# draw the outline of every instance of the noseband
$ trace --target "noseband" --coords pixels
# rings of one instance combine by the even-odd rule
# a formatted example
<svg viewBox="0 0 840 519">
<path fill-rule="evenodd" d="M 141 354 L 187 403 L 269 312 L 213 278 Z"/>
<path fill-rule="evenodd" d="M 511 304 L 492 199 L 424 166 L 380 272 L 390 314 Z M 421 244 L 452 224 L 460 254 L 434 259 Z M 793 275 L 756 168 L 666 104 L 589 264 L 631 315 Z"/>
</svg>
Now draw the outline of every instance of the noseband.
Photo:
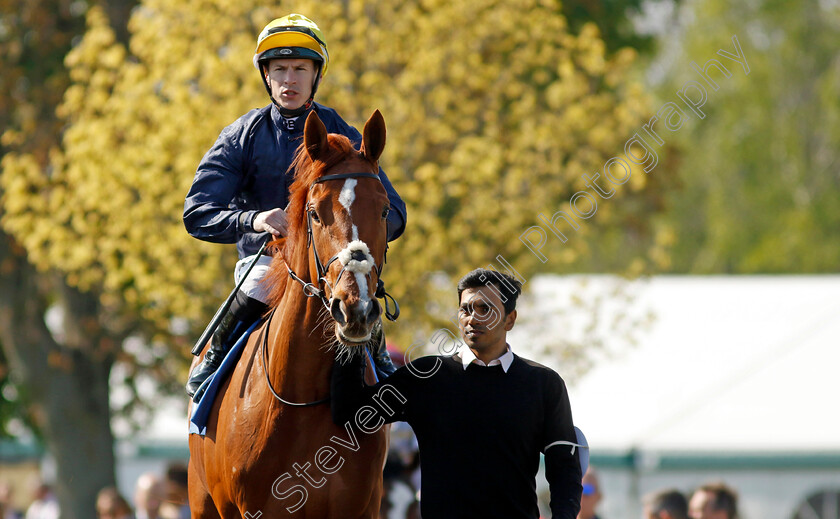
<svg viewBox="0 0 840 519">
<path fill-rule="evenodd" d="M 301 284 L 304 295 L 308 297 L 318 297 L 329 311 L 329 302 L 326 295 L 325 287 L 329 287 L 330 293 L 334 292 L 333 287 L 325 277 L 332 263 L 339 259 L 340 252 L 336 254 L 323 265 L 313 239 L 312 222 L 312 213 L 307 208 L 307 248 L 311 247 L 314 255 L 318 277 L 317 285 L 303 280 L 286 264 L 290 277 Z M 375 297 L 385 299 L 385 317 L 394 322 L 399 316 L 399 305 L 393 297 L 386 292 L 384 282 L 381 278 L 381 272 L 386 262 L 388 245 L 386 235 L 386 246 L 382 264 L 378 265 L 374 264 L 378 281 Z M 378 175 L 366 172 L 353 172 L 347 173 L 328 175 L 316 179 L 309 187 L 310 192 L 315 185 L 327 181 L 354 178 L 371 178 L 381 182 Z M 335 282 L 337 286 L 348 265 L 344 265 Z M 390 311 L 389 299 L 393 302 L 394 312 Z M 368 271 L 367 277 L 371 276 Z"/>
</svg>

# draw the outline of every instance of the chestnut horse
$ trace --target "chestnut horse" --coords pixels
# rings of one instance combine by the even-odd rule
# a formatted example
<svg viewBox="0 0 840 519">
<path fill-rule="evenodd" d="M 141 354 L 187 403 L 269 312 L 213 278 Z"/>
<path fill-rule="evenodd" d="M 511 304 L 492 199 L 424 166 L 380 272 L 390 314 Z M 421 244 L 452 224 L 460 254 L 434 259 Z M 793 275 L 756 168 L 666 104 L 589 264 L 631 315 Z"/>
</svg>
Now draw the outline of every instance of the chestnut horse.
<svg viewBox="0 0 840 519">
<path fill-rule="evenodd" d="M 190 435 L 189 494 L 192 518 L 271 518 L 291 516 L 299 518 L 378 518 L 382 488 L 382 471 L 387 446 L 385 429 L 363 432 L 350 423 L 341 428 L 332 423 L 329 401 L 331 365 L 336 354 L 364 354 L 364 348 L 382 311 L 375 295 L 387 248 L 386 225 L 389 201 L 378 176 L 378 161 L 385 143 L 385 124 L 377 110 L 365 124 L 361 152 L 355 151 L 348 138 L 328 132 L 314 111 L 306 119 L 303 142 L 293 166 L 297 171 L 291 187 L 288 236 L 272 243 L 275 253 L 266 281 L 271 285 L 271 316 L 252 333 L 232 374 L 221 387 L 213 406 L 204 436 Z"/>
</svg>

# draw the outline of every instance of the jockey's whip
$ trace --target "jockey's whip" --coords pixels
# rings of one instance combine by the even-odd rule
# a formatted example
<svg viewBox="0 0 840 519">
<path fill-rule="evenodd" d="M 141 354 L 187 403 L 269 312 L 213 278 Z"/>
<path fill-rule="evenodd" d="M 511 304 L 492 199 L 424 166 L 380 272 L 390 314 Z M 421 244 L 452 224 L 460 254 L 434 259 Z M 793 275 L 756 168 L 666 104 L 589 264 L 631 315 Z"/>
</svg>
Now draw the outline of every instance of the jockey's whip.
<svg viewBox="0 0 840 519">
<path fill-rule="evenodd" d="M 214 316 L 198 340 L 192 348 L 191 353 L 196 356 L 199 356 L 205 345 L 218 327 L 223 317 L 229 309 L 237 293 L 267 247 L 268 241 L 263 244 L 236 286 L 221 306 L 219 307 Z"/>
</svg>

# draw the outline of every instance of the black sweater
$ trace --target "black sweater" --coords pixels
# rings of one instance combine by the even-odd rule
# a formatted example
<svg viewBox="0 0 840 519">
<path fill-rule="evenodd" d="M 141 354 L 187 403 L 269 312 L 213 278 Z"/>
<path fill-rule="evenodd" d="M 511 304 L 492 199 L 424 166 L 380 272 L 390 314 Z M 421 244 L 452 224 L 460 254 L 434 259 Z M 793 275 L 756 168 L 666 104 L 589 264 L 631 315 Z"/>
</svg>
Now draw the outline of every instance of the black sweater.
<svg viewBox="0 0 840 519">
<path fill-rule="evenodd" d="M 546 477 L 550 485 L 552 514 L 555 519 L 574 519 L 578 512 L 582 487 L 578 455 L 567 445 L 546 446 L 558 441 L 576 442 L 570 406 L 564 382 L 555 371 L 516 355 L 506 374 L 500 366 L 485 367 L 472 364 L 465 370 L 461 362 L 450 357 L 433 356 L 418 359 L 375 386 L 365 387 L 362 377 L 362 365 L 357 359 L 345 365 L 335 363 L 332 393 L 333 417 L 338 425 L 349 424 L 368 433 L 383 422 L 406 421 L 412 426 L 418 439 L 421 463 L 421 513 L 424 519 L 490 519 L 539 518 L 535 478 L 538 469 L 541 451 L 545 453 Z"/>
</svg>

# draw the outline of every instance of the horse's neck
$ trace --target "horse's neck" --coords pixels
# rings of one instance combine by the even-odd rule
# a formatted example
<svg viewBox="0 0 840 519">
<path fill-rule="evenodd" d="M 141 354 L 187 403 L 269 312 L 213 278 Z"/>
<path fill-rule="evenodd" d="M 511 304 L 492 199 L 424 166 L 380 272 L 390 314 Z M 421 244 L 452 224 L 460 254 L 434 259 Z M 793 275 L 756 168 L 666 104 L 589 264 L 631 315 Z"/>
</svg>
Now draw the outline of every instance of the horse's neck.
<svg viewBox="0 0 840 519">
<path fill-rule="evenodd" d="M 323 321 L 320 317 L 323 306 L 318 298 L 306 297 L 303 293 L 301 285 L 289 278 L 284 294 L 275 312 L 268 339 L 269 343 L 269 358 L 268 367 L 275 391 L 280 391 L 283 397 L 289 399 L 320 399 L 326 396 L 329 386 L 329 375 L 331 368 L 331 354 L 328 350 L 323 325 Z"/>
</svg>

